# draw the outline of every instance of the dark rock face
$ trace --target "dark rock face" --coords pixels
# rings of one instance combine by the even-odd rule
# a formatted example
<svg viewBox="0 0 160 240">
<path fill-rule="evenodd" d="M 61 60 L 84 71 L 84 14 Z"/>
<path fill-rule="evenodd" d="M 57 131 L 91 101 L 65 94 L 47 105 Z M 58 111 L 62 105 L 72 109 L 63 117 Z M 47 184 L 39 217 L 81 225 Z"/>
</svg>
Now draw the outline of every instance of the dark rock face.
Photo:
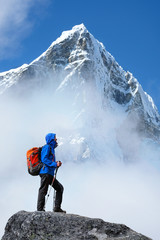
<svg viewBox="0 0 160 240">
<path fill-rule="evenodd" d="M 99 240 L 148 240 L 150 239 L 132 230 L 126 226 L 121 224 L 117 224 L 105 222 L 100 219 L 95 219 L 69 214 L 64 214 L 49 212 L 30 212 L 20 211 L 12 216 L 8 221 L 5 229 L 5 233 L 1 240 L 5 240 L 51 240 L 51 239 L 58 240 L 78 240 L 82 239 Z"/>
</svg>

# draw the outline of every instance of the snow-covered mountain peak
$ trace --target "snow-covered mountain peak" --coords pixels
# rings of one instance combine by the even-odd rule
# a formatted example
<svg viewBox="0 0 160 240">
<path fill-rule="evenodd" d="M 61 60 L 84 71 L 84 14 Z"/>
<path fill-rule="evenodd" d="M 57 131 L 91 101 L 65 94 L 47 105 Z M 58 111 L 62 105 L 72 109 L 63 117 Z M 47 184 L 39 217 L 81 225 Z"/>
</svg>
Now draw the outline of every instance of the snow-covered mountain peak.
<svg viewBox="0 0 160 240">
<path fill-rule="evenodd" d="M 75 34 L 73 33 L 77 32 L 81 34 L 85 32 L 86 34 L 88 31 L 84 24 L 82 23 L 83 24 L 75 25 L 71 30 L 65 31 L 63 31 L 60 37 L 60 38 L 57 39 L 63 38 L 61 37 L 65 38 L 70 37 L 68 36 Z"/>
<path fill-rule="evenodd" d="M 33 63 L 34 63 L 45 56 L 49 50 L 50 52 L 51 50 L 54 46 L 58 44 L 62 44 L 65 40 L 72 39 L 76 33 L 79 37 L 83 34 L 86 33 L 90 34 L 89 33 L 87 29 L 84 25 L 83 22 L 82 24 L 74 26 L 71 30 L 67 30 L 62 32 L 61 36 L 59 37 L 54 41 L 53 42 L 47 50 L 32 62 Z"/>
<path fill-rule="evenodd" d="M 129 72 L 124 70 L 116 61 L 112 55 L 108 52 L 106 50 L 102 43 L 95 39 L 93 35 L 87 30 L 83 23 L 75 26 L 70 30 L 64 31 L 58 39 L 54 41 L 46 51 L 36 59 L 29 64 L 16 69 L 5 72 L 0 74 L 0 83 L 1 93 L 13 87 L 18 90 L 20 85 L 22 91 L 27 88 L 34 88 L 43 87 L 50 83 L 55 92 L 61 92 L 65 93 L 68 92 L 72 95 L 73 105 L 79 106 L 75 120 L 79 116 L 84 116 L 90 107 L 87 107 L 88 102 L 93 102 L 98 96 L 99 106 L 105 110 L 110 109 L 115 112 L 122 111 L 127 117 L 131 116 L 138 119 L 140 131 L 144 133 L 148 136 L 153 136 L 159 138 L 160 132 L 160 117 L 157 109 L 151 97 L 143 91 L 142 87 L 134 76 Z M 92 92 L 92 97 L 89 93 Z"/>
</svg>

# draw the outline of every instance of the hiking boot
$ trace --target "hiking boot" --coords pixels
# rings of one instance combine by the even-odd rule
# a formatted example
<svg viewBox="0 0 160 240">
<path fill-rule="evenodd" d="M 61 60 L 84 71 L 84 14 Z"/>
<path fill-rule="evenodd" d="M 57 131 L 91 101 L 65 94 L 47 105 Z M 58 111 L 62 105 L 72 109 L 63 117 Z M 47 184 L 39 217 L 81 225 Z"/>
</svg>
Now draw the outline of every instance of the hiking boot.
<svg viewBox="0 0 160 240">
<path fill-rule="evenodd" d="M 45 213 L 45 209 L 41 209 L 43 210 L 39 209 L 41 210 L 37 209 L 37 211 L 44 211 Z"/>
<path fill-rule="evenodd" d="M 55 207 L 54 210 L 54 212 L 66 213 L 67 212 L 63 210 L 59 207 Z"/>
</svg>

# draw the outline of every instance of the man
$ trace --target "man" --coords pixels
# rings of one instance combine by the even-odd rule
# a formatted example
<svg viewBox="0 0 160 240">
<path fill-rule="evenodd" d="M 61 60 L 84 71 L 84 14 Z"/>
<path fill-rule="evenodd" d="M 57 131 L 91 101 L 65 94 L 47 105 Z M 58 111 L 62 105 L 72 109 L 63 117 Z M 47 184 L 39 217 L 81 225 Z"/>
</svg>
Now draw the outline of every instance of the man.
<svg viewBox="0 0 160 240">
<path fill-rule="evenodd" d="M 56 168 L 61 166 L 63 164 L 59 161 L 60 162 L 56 162 L 55 153 L 55 149 L 58 145 L 55 133 L 50 133 L 48 134 L 47 134 L 45 139 L 47 144 L 43 146 L 41 153 L 41 160 L 43 164 L 43 166 L 40 171 L 41 183 L 39 190 L 37 206 L 37 210 L 40 211 L 45 211 L 44 206 L 45 208 L 45 197 L 47 193 L 49 185 L 51 185 L 52 183 L 52 187 L 56 190 L 56 194 L 54 211 L 57 212 L 66 213 L 61 208 L 62 199 L 63 191 L 64 190 L 62 185 L 61 185 L 57 179 L 56 180 L 55 178 L 53 182 L 54 174 L 54 172 Z"/>
</svg>

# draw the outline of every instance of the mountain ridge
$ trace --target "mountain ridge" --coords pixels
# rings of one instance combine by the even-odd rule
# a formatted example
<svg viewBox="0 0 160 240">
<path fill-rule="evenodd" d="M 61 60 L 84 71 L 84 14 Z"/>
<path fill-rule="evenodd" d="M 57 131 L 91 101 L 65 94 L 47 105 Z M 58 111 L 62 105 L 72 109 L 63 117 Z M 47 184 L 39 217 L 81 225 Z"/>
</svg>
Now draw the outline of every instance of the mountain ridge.
<svg viewBox="0 0 160 240">
<path fill-rule="evenodd" d="M 75 26 L 70 30 L 62 32 L 61 36 L 51 44 L 49 48 L 43 53 L 29 64 L 24 64 L 20 67 L 1 73 L 0 74 L 1 79 L 3 76 L 11 74 L 9 73 L 25 72 L 28 67 L 35 66 L 36 68 L 37 62 L 40 66 L 45 58 L 46 63 L 50 68 L 59 63 L 59 65 L 68 64 L 65 69 L 69 70 L 69 65 L 74 64 L 74 69 L 76 64 L 76 60 L 80 61 L 81 59 L 86 61 L 88 60 L 92 60 L 89 55 L 91 53 L 97 57 L 98 61 L 100 61 L 97 56 L 101 53 L 102 60 L 104 65 L 107 68 L 108 72 L 106 72 L 113 80 L 112 84 L 116 88 L 117 83 L 115 79 L 117 73 L 123 78 L 119 79 L 118 80 L 122 83 L 118 88 L 119 90 L 120 86 L 122 91 L 127 90 L 126 93 L 130 92 L 129 86 L 126 85 L 127 81 L 130 84 L 130 87 L 133 91 L 133 95 L 135 95 L 138 87 L 135 83 L 137 84 L 137 81 L 130 72 L 125 72 L 121 66 L 116 62 L 114 58 L 110 53 L 106 51 L 104 45 L 94 38 L 92 34 L 91 35 L 83 24 Z M 77 47 L 74 49 L 71 49 L 71 53 L 67 52 L 67 43 L 65 43 L 66 39 L 68 41 L 76 37 L 74 36 L 79 34 L 77 41 Z M 58 53 L 57 49 L 53 49 L 56 45 L 59 48 L 65 48 L 66 56 L 62 51 L 63 55 Z M 157 110 L 155 106 L 151 97 L 148 97 L 147 93 L 146 96 L 154 109 Z M 114 64 L 115 66 L 114 71 L 110 71 Z M 50 60 L 55 60 L 56 63 L 50 62 Z M 122 99 L 118 101 L 122 104 L 123 103 Z M 64 56 L 69 58 L 64 59 Z M 84 59 L 85 54 L 87 57 Z M 125 84 L 123 77 L 126 81 Z M 74 50 L 77 52 L 75 54 Z M 54 59 L 53 58 L 56 56 L 56 58 Z M 90 44 L 90 46 L 86 45 Z M 97 45 L 96 47 L 93 45 Z M 88 50 L 88 52 L 85 51 Z M 72 59 L 77 58 L 78 59 Z"/>
</svg>

